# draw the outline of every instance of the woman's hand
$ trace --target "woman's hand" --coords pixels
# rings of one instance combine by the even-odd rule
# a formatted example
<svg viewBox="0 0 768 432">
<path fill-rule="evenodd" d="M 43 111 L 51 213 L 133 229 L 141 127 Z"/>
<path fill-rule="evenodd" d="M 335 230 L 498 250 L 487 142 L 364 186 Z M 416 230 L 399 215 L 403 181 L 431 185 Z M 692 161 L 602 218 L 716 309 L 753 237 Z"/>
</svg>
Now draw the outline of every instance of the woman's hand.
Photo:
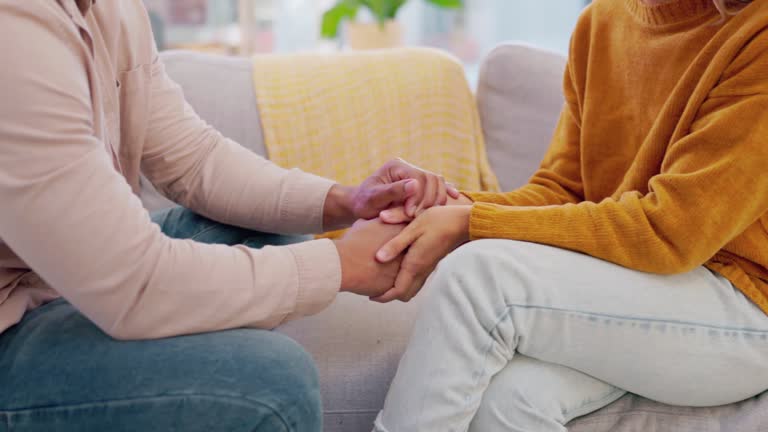
<svg viewBox="0 0 768 432">
<path fill-rule="evenodd" d="M 469 240 L 469 228 L 471 205 L 454 205 L 442 207 L 434 207 L 425 211 L 412 222 L 397 236 L 384 245 L 376 254 L 376 258 L 379 262 L 386 263 L 398 259 L 403 252 L 407 251 L 404 256 L 393 288 L 382 295 L 371 299 L 383 303 L 399 300 L 406 302 L 412 299 L 418 292 L 439 261 L 455 249 Z"/>
</svg>

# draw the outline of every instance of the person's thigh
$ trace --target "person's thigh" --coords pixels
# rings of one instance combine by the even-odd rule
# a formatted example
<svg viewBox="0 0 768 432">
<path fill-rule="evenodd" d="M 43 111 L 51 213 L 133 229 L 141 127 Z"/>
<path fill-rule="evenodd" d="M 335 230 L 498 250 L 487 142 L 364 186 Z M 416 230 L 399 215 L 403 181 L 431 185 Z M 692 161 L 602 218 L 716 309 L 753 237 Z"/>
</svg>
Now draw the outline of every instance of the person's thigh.
<svg viewBox="0 0 768 432">
<path fill-rule="evenodd" d="M 182 207 L 175 207 L 152 213 L 151 218 L 153 222 L 160 226 L 161 231 L 171 238 L 188 239 L 203 243 L 233 245 L 243 245 L 257 249 L 266 246 L 278 246 L 292 244 L 310 240 L 311 236 L 273 234 L 260 232 L 221 223 L 207 218 Z"/>
<path fill-rule="evenodd" d="M 664 403 L 694 406 L 720 405 L 744 399 L 768 389 L 768 317 L 726 280 L 702 267 L 685 274 L 664 276 L 635 271 L 582 254 L 538 244 L 504 240 L 482 240 L 465 245 L 443 260 L 425 287 L 423 308 L 377 424 L 377 430 L 401 431 L 466 430 L 493 378 L 519 353 L 543 361 L 565 366 L 615 386 Z"/>
<path fill-rule="evenodd" d="M 108 337 L 64 300 L 58 300 L 32 312 L 19 323 L 0 336 L 0 431 L 46 432 L 53 431 L 249 431 L 321 431 L 320 397 L 316 372 L 311 358 L 297 343 L 277 333 L 260 330 L 237 330 L 149 341 L 118 341 Z"/>
<path fill-rule="evenodd" d="M 485 270 L 497 275 L 491 288 L 499 292 L 501 301 L 494 318 L 497 333 L 514 332 L 517 352 L 545 361 L 567 366 L 634 393 L 668 404 L 695 406 L 711 406 L 735 402 L 752 396 L 768 389 L 768 374 L 764 371 L 768 356 L 768 317 L 727 280 L 703 267 L 679 275 L 656 275 L 632 270 L 582 254 L 532 243 L 497 240 L 478 243 L 462 253 L 468 256 L 480 256 L 485 263 Z"/>
<path fill-rule="evenodd" d="M 483 400 L 469 428 L 470 432 L 566 432 L 565 426 L 570 420 L 603 407 L 620 398 L 626 391 L 567 367 L 534 359 L 518 353 L 500 372 L 493 377 L 483 396 Z"/>
</svg>

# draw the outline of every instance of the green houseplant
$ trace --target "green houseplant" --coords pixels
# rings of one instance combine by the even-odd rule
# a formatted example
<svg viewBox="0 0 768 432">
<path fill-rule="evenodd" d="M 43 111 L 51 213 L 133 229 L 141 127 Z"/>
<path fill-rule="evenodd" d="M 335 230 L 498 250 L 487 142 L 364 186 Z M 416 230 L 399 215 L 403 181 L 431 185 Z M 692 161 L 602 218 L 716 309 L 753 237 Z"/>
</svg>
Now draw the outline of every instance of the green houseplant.
<svg viewBox="0 0 768 432">
<path fill-rule="evenodd" d="M 322 20 L 321 30 L 323 38 L 336 38 L 339 32 L 339 28 L 342 22 L 346 20 L 354 20 L 361 8 L 367 8 L 371 13 L 375 19 L 378 25 L 378 29 L 380 33 L 392 31 L 400 32 L 399 27 L 394 27 L 393 24 L 398 12 L 401 8 L 408 0 L 338 0 L 334 6 L 324 13 Z M 457 9 L 463 7 L 463 0 L 424 0 L 436 6 L 451 9 Z"/>
</svg>

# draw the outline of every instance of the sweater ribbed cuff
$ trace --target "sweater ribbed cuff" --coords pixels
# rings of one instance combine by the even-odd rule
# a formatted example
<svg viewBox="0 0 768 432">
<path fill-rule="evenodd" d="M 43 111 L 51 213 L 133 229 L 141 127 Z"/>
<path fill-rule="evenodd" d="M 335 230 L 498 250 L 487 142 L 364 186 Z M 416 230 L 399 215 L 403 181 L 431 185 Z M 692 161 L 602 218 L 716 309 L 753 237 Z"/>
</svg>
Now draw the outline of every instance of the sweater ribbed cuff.
<svg viewBox="0 0 768 432">
<path fill-rule="evenodd" d="M 340 290 L 341 284 L 341 264 L 337 249 L 331 240 L 323 239 L 287 246 L 295 259 L 298 276 L 298 287 L 294 310 L 286 319 L 291 320 L 318 313 L 331 304 Z"/>
<path fill-rule="evenodd" d="M 286 189 L 281 201 L 280 212 L 281 228 L 288 232 L 304 232 L 319 233 L 323 231 L 323 215 L 325 203 L 328 192 L 336 182 L 295 169 L 291 171 Z"/>
<path fill-rule="evenodd" d="M 492 238 L 499 238 L 498 232 L 499 228 L 494 221 L 494 216 L 497 212 L 497 209 L 492 205 L 476 202 L 471 209 L 469 230 L 470 232 L 470 240 L 474 240 Z"/>
</svg>

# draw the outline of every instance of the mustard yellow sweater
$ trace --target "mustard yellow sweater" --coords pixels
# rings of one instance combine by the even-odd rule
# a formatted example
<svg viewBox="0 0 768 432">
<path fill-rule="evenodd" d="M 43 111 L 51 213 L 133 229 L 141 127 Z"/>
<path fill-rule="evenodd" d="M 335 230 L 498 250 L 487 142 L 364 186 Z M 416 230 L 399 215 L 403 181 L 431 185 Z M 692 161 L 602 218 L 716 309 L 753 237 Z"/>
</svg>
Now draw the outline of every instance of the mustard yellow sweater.
<svg viewBox="0 0 768 432">
<path fill-rule="evenodd" d="M 540 168 L 527 185 L 510 193 L 468 193 L 474 202 L 470 223 L 471 239 L 502 238 L 542 243 L 581 252 L 636 270 L 662 274 L 683 273 L 703 264 L 727 278 L 768 313 L 768 29 L 768 0 L 757 0 L 723 24 L 711 0 L 674 0 L 651 8 L 639 0 L 596 0 L 581 17 L 574 34 L 564 83 L 565 105 L 552 142 Z"/>
</svg>

